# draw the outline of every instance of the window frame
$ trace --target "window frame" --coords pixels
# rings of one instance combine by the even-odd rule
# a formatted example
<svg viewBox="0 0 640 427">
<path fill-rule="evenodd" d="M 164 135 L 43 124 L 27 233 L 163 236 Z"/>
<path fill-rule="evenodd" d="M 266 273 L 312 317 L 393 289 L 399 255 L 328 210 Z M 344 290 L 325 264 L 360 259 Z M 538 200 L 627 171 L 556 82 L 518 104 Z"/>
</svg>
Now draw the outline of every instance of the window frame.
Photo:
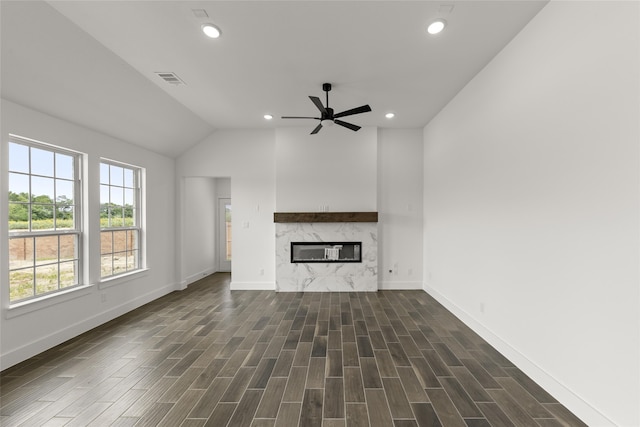
<svg viewBox="0 0 640 427">
<path fill-rule="evenodd" d="M 84 253 L 83 249 L 84 237 L 83 227 L 84 221 L 83 196 L 83 153 L 66 148 L 9 133 L 7 145 L 9 149 L 7 153 L 10 160 L 11 143 L 28 147 L 29 152 L 27 172 L 11 170 L 11 160 L 8 161 L 7 174 L 10 188 L 11 174 L 27 176 L 29 180 L 29 201 L 21 204 L 27 205 L 28 217 L 28 229 L 12 231 L 9 227 L 8 214 L 7 219 L 7 240 L 10 247 L 12 240 L 23 239 L 32 239 L 32 246 L 33 256 L 32 265 L 27 267 L 11 268 L 11 250 L 9 249 L 7 256 L 9 264 L 7 274 L 9 289 L 9 306 L 16 306 L 35 301 L 55 295 L 64 293 L 83 286 L 82 282 L 84 275 Z M 32 177 L 54 179 L 53 216 L 53 228 L 46 230 L 33 230 L 32 206 L 34 205 L 32 189 Z M 57 218 L 58 210 L 56 200 L 56 180 L 63 180 L 73 183 L 73 228 L 57 228 Z M 31 270 L 33 275 L 33 295 L 16 299 L 11 299 L 11 276 L 12 272 L 22 271 Z M 35 257 L 36 245 L 36 239 L 44 237 L 54 237 L 58 238 L 57 247 L 57 260 L 39 263 Z M 50 152 L 54 154 L 53 170 L 52 175 L 33 173 L 32 166 L 32 149 L 36 149 Z M 56 264 L 58 277 L 56 289 L 38 293 L 37 274 L 37 268 Z M 56 172 L 57 166 L 55 158 L 56 153 L 73 158 L 73 175 L 72 179 L 59 177 Z M 60 238 L 66 236 L 73 236 L 75 240 L 73 259 L 61 259 L 61 253 Z M 67 286 L 61 287 L 61 264 L 74 262 L 74 284 Z M 9 201 L 9 192 L 7 192 L 7 210 L 14 202 Z"/>
<path fill-rule="evenodd" d="M 143 195 L 143 178 L 144 168 L 134 165 L 107 158 L 100 158 L 99 167 L 100 204 L 99 215 L 102 215 L 102 186 L 106 185 L 110 188 L 115 187 L 126 189 L 133 189 L 134 193 L 133 200 L 133 225 L 129 226 L 125 226 L 124 205 L 122 205 L 123 209 L 123 221 L 121 226 L 109 226 L 103 227 L 100 222 L 100 230 L 99 273 L 99 279 L 100 283 L 104 283 L 146 270 L 143 254 L 144 242 L 143 238 L 144 234 L 143 221 L 144 215 L 142 203 Z M 137 233 L 135 241 L 135 246 L 131 251 L 135 252 L 134 268 L 129 269 L 126 261 L 124 271 L 114 272 L 114 259 L 115 255 L 123 251 L 114 251 L 114 232 L 125 232 L 125 236 L 129 235 L 128 231 L 133 231 Z M 109 174 L 109 184 L 104 184 L 102 178 L 102 169 L 103 165 L 109 166 L 109 172 L 112 166 L 121 168 L 133 171 L 133 187 L 126 187 L 124 177 L 122 185 L 115 185 L 111 184 L 111 172 Z M 111 233 L 111 252 L 103 252 L 102 247 L 102 239 L 103 233 Z M 103 276 L 103 269 L 102 264 L 104 256 L 111 256 L 112 261 L 111 274 Z M 125 239 L 125 255 L 129 252 L 127 241 Z M 108 214 L 109 224 L 112 217 Z"/>
</svg>

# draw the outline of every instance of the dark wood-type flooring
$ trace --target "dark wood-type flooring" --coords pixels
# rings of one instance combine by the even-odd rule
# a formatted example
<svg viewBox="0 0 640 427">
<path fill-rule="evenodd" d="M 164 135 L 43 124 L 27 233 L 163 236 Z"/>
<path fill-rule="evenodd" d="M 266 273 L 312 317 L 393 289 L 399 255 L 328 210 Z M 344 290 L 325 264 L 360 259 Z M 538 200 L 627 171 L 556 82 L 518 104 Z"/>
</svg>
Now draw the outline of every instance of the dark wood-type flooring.
<svg viewBox="0 0 640 427">
<path fill-rule="evenodd" d="M 0 424 L 4 426 L 261 426 L 309 427 L 359 426 L 405 427 L 414 426 L 479 427 L 488 426 L 585 426 L 581 421 L 427 294 L 421 291 L 380 291 L 376 293 L 277 293 L 270 291 L 229 291 L 229 274 L 215 274 L 191 285 L 186 291 L 172 293 L 2 372 Z"/>
</svg>

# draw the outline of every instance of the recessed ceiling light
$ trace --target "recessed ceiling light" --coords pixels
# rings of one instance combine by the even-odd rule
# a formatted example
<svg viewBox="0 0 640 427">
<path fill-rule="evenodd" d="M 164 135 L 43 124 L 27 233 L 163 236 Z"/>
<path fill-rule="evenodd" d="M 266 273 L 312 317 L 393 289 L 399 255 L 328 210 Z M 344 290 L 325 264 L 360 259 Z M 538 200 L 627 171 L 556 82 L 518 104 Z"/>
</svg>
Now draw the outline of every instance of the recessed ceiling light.
<svg viewBox="0 0 640 427">
<path fill-rule="evenodd" d="M 390 119 L 394 117 L 396 115 L 393 112 L 389 112 L 385 114 L 385 117 L 388 119 Z"/>
<path fill-rule="evenodd" d="M 429 34 L 434 35 L 440 33 L 445 27 L 447 23 L 444 19 L 436 19 L 428 26 L 427 31 Z"/>
<path fill-rule="evenodd" d="M 221 31 L 215 25 L 208 23 L 207 24 L 203 24 L 201 28 L 205 35 L 211 38 L 217 38 L 221 35 Z"/>
<path fill-rule="evenodd" d="M 274 117 L 270 114 L 266 114 L 262 117 L 264 117 L 264 119 L 268 120 L 272 120 L 273 118 Z"/>
</svg>

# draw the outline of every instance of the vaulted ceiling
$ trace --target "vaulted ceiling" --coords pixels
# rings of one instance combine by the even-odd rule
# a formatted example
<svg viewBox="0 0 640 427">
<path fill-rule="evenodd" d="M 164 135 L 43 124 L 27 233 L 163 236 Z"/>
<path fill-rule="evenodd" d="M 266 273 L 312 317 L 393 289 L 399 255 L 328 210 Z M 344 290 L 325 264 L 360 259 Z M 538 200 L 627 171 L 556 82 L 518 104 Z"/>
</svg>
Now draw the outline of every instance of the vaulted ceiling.
<svg viewBox="0 0 640 427">
<path fill-rule="evenodd" d="M 533 17 L 547 1 L 267 1 L 2 1 L 1 6 L 1 66 L 0 83 L 3 98 L 172 157 L 180 154 L 217 129 L 304 126 L 311 130 L 317 122 L 280 119 L 282 115 L 315 116 L 318 112 L 307 96 L 312 95 L 325 99 L 321 83 L 332 82 L 331 106 L 338 111 L 368 103 L 374 111 L 348 118 L 361 126 L 423 128 Z M 425 28 L 435 18 L 444 18 L 448 24 L 444 32 L 430 37 Z M 222 37 L 213 40 L 202 35 L 201 24 L 211 22 L 222 30 Z M 170 85 L 157 76 L 156 72 L 173 72 L 186 84 Z M 262 116 L 268 113 L 276 117 L 268 122 Z M 383 116 L 388 112 L 396 113 L 392 120 Z"/>
</svg>

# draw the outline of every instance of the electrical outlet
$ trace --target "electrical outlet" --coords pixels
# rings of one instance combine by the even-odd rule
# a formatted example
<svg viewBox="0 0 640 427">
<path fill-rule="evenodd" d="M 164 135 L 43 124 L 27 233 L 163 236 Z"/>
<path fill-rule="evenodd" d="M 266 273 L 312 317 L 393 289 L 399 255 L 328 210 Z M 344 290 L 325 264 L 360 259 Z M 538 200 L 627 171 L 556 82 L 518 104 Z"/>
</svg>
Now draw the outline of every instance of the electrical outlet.
<svg viewBox="0 0 640 427">
<path fill-rule="evenodd" d="M 107 297 L 106 293 L 102 292 L 104 293 L 101 293 L 101 301 L 102 303 L 106 303 L 107 301 Z"/>
</svg>

